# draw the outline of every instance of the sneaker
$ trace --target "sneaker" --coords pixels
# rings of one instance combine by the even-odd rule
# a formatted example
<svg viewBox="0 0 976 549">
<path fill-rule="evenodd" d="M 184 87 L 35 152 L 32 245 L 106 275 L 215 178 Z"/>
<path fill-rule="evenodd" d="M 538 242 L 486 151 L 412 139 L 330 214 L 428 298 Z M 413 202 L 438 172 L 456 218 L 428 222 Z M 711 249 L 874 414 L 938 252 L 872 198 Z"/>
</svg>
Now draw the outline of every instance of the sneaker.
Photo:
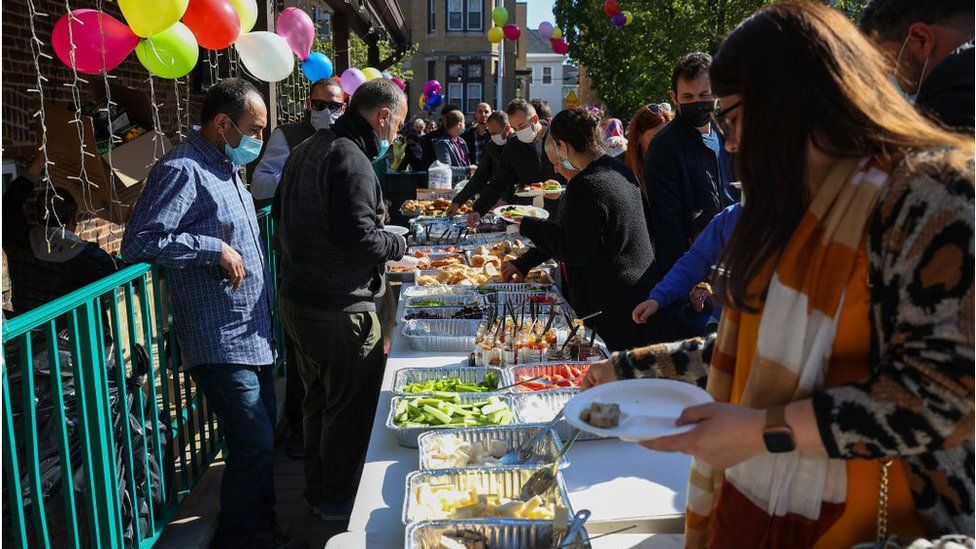
<svg viewBox="0 0 976 549">
<path fill-rule="evenodd" d="M 256 541 L 258 549 L 309 549 L 309 545 L 303 541 L 286 534 L 281 528 L 280 524 L 275 522 L 272 527 L 260 533 L 257 537 Z"/>
<path fill-rule="evenodd" d="M 354 498 L 350 498 L 338 503 L 326 502 L 314 503 L 309 503 L 311 511 L 324 521 L 334 521 L 349 520 L 354 502 Z"/>
<path fill-rule="evenodd" d="M 285 452 L 288 457 L 296 459 L 304 459 L 304 439 L 301 430 L 289 429 L 285 442 Z"/>
</svg>

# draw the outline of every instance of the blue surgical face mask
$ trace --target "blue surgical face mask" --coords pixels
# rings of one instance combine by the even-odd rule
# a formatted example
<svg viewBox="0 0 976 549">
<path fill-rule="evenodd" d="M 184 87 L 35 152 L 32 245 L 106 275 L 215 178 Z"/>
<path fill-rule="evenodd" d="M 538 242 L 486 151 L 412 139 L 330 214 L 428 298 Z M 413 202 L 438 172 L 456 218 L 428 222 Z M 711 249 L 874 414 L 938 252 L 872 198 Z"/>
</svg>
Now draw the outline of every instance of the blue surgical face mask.
<svg viewBox="0 0 976 549">
<path fill-rule="evenodd" d="M 560 160 L 561 166 L 566 169 L 572 171 L 579 171 L 579 168 L 575 167 L 569 160 L 567 156 L 563 156 Z"/>
<path fill-rule="evenodd" d="M 379 148 L 378 153 L 373 159 L 373 162 L 385 156 L 390 146 L 389 134 L 386 138 L 379 138 Z M 388 127 L 387 132 L 391 126 L 390 127 L 388 119 Z M 374 131 L 378 138 L 379 134 Z"/>
<path fill-rule="evenodd" d="M 234 163 L 242 166 L 250 163 L 257 159 L 260 154 L 262 146 L 262 141 L 253 137 L 246 135 L 231 121 L 232 126 L 241 134 L 241 141 L 237 147 L 231 147 L 224 136 L 223 138 L 225 142 L 224 153 Z"/>
</svg>

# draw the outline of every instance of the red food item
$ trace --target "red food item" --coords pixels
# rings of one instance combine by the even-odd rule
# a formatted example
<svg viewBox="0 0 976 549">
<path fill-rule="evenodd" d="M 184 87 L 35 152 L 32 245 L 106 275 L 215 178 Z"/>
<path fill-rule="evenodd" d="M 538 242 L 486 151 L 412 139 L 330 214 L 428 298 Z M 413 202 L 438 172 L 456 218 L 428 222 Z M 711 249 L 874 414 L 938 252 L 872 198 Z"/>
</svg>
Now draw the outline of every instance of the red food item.
<svg viewBox="0 0 976 549">
<path fill-rule="evenodd" d="M 552 365 L 553 373 L 542 377 L 536 380 L 522 384 L 516 387 L 516 390 L 524 392 L 546 390 L 556 388 L 566 388 L 579 387 L 581 382 L 589 367 L 588 364 L 575 365 L 563 364 Z M 520 374 L 517 381 L 523 381 L 531 379 L 537 376 L 526 374 Z"/>
</svg>

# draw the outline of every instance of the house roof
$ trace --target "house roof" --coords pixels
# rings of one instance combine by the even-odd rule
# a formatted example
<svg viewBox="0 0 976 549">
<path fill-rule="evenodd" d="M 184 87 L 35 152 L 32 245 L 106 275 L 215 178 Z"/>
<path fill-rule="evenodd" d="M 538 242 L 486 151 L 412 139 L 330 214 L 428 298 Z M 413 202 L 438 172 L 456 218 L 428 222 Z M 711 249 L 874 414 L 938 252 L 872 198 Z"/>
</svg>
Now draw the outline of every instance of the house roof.
<svg viewBox="0 0 976 549">
<path fill-rule="evenodd" d="M 551 43 L 540 36 L 537 29 L 528 29 L 526 51 L 527 54 L 554 54 Z"/>
</svg>

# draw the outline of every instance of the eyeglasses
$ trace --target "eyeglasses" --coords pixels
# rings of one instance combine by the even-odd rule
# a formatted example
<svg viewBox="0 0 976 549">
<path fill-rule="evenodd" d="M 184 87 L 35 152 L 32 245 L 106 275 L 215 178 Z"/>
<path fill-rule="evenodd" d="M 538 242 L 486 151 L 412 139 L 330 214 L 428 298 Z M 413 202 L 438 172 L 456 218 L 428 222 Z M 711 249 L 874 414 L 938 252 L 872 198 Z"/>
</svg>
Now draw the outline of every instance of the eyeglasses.
<svg viewBox="0 0 976 549">
<path fill-rule="evenodd" d="M 731 124 L 728 118 L 728 114 L 736 109 L 741 105 L 741 100 L 724 109 L 719 110 L 711 115 L 711 119 L 718 131 L 721 137 L 724 139 L 731 133 Z"/>
<path fill-rule="evenodd" d="M 315 111 L 321 111 L 327 108 L 334 112 L 339 111 L 343 108 L 344 104 L 343 102 L 330 101 L 317 99 L 311 99 L 309 102 L 311 109 Z"/>
<path fill-rule="evenodd" d="M 661 110 L 660 106 L 657 104 L 649 104 L 651 105 L 647 105 L 646 109 L 651 113 L 655 115 L 656 115 L 660 114 Z"/>
</svg>

